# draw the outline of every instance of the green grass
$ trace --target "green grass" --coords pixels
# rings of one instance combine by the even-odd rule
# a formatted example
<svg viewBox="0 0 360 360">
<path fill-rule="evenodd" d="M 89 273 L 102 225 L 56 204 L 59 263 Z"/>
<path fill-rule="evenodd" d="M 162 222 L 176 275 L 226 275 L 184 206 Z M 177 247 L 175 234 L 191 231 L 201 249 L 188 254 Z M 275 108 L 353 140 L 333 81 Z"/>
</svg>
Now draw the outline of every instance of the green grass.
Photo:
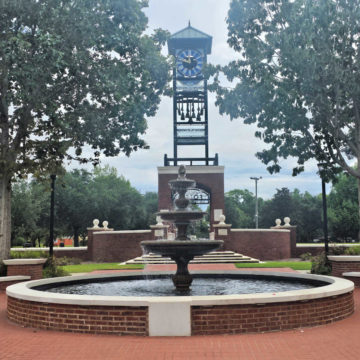
<svg viewBox="0 0 360 360">
<path fill-rule="evenodd" d="M 236 266 L 238 268 L 282 268 L 286 267 L 291 268 L 294 270 L 311 270 L 311 262 L 307 261 L 288 262 L 284 261 L 267 261 L 269 262 L 259 263 L 237 263 Z"/>
<path fill-rule="evenodd" d="M 117 270 L 128 269 L 130 270 L 143 269 L 145 265 L 137 264 L 123 265 L 119 265 L 119 263 L 83 263 L 85 264 L 74 265 L 70 265 L 62 266 L 60 267 L 70 273 L 76 273 L 89 272 L 97 270 Z"/>
</svg>

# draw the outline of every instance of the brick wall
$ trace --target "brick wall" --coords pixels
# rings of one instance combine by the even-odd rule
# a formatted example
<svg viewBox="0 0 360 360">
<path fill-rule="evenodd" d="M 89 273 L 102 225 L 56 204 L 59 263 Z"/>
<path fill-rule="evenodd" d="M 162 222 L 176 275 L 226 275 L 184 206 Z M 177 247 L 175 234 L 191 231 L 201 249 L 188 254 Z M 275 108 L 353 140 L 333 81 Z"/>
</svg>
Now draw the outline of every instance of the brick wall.
<svg viewBox="0 0 360 360">
<path fill-rule="evenodd" d="M 241 333 L 254 333 L 284 330 L 305 327 L 322 325 L 343 319 L 351 315 L 354 310 L 353 292 L 341 295 L 334 298 L 325 298 L 307 301 L 308 302 L 289 302 L 273 304 L 255 305 L 238 305 L 216 306 L 198 306 L 192 307 L 192 335 L 232 334 Z"/>
<path fill-rule="evenodd" d="M 147 307 L 130 307 L 126 306 L 122 307 L 66 305 L 60 304 L 40 303 L 17 299 L 8 296 L 8 300 L 7 313 L 10 320 L 18 324 L 23 326 L 41 329 L 74 332 L 104 334 L 131 335 L 135 335 L 144 336 L 148 335 L 148 312 Z"/>
<path fill-rule="evenodd" d="M 25 265 L 7 265 L 7 276 L 27 275 L 31 277 L 32 280 L 41 279 L 42 279 L 42 276 L 43 264 L 29 264 Z"/>
<path fill-rule="evenodd" d="M 340 277 L 344 277 L 341 275 L 345 272 L 359 272 L 360 270 L 360 262 L 350 261 L 348 262 L 344 261 L 332 261 L 330 260 L 332 266 L 332 270 L 331 275 L 333 276 Z"/>
<path fill-rule="evenodd" d="M 236 229 L 231 229 L 228 238 L 224 240 L 223 250 L 231 250 L 255 258 L 262 260 L 272 260 L 287 259 L 291 257 L 291 251 L 290 232 L 288 231 L 254 230 L 246 230 L 236 231 Z"/>
<path fill-rule="evenodd" d="M 8 286 L 16 284 L 20 282 L 26 281 L 28 280 L 20 280 L 6 281 L 2 281 L 1 276 L 0 279 L 0 292 L 1 292 L 5 291 Z"/>
<path fill-rule="evenodd" d="M 94 233 L 92 239 L 92 247 L 93 261 L 102 262 L 122 262 L 142 255 L 142 249 L 140 245 L 141 241 L 148 240 L 152 240 L 153 238 L 152 231 L 120 231 Z"/>
</svg>

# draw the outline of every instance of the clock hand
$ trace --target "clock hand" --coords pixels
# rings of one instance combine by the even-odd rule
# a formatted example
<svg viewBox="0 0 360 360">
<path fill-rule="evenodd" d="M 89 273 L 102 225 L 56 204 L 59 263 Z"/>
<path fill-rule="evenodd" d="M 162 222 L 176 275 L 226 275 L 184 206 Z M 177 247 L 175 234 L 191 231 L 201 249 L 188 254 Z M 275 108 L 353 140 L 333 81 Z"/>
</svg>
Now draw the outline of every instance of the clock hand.
<svg viewBox="0 0 360 360">
<path fill-rule="evenodd" d="M 186 60 L 184 59 L 186 58 L 182 59 L 182 61 L 190 64 L 191 62 L 191 60 L 188 56 L 188 60 Z"/>
</svg>

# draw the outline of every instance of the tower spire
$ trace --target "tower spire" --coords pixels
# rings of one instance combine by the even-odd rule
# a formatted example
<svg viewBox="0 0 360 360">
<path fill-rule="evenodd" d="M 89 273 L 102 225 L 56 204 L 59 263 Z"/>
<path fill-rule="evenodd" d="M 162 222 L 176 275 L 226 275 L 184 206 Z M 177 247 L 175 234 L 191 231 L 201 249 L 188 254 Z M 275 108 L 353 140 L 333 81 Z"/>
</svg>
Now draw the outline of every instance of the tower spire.
<svg viewBox="0 0 360 360">
<path fill-rule="evenodd" d="M 188 27 L 191 27 L 190 18 L 188 22 Z"/>
</svg>

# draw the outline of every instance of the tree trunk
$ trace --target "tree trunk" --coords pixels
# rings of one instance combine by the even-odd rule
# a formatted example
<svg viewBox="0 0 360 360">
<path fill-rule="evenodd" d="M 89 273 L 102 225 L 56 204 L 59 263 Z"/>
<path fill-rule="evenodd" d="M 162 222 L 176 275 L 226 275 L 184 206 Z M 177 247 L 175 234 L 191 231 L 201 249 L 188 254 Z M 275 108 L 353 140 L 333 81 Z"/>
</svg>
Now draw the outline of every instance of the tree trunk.
<svg viewBox="0 0 360 360">
<path fill-rule="evenodd" d="M 2 175 L 0 178 L 0 264 L 4 259 L 8 259 L 10 255 L 11 239 L 11 187 L 10 180 L 6 176 Z"/>
<path fill-rule="evenodd" d="M 359 225 L 358 234 L 358 242 L 360 242 L 360 178 L 357 178 L 358 192 L 358 227 Z"/>
</svg>

